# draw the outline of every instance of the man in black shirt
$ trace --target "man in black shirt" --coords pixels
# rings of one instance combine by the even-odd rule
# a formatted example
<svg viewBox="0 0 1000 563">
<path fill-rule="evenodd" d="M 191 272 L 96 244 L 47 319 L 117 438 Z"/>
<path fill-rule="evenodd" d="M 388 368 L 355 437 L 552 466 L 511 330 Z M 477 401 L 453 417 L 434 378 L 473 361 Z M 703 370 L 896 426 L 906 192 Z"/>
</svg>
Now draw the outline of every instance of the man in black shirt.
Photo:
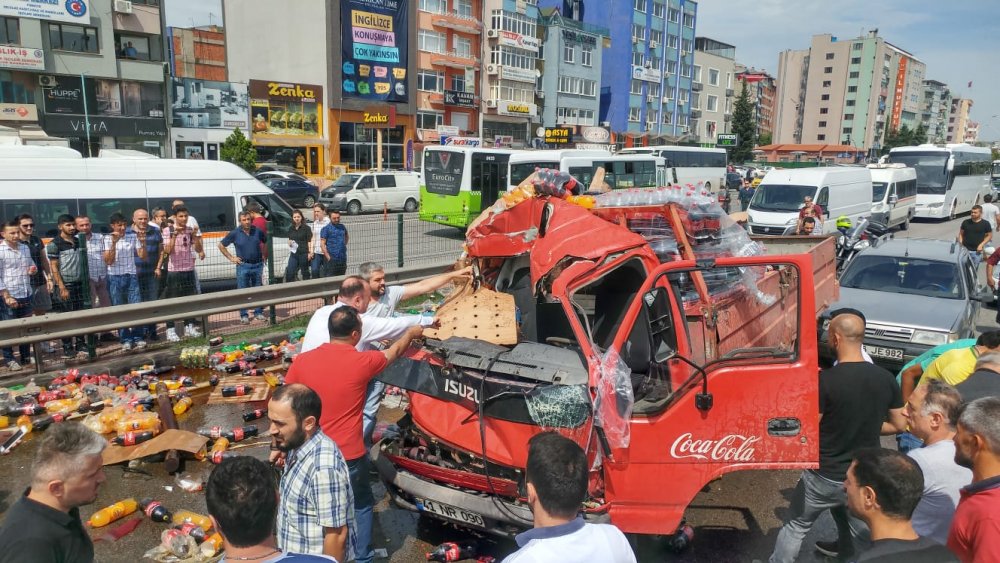
<svg viewBox="0 0 1000 563">
<path fill-rule="evenodd" d="M 955 386 L 962 398 L 963 402 L 967 403 L 980 398 L 994 396 L 1000 396 L 1000 353 L 987 353 L 978 358 L 974 372 L 967 378 Z"/>
<path fill-rule="evenodd" d="M 912 516 L 921 498 L 924 485 L 924 478 L 920 468 L 913 459 L 897 451 L 878 448 L 864 448 L 857 451 L 847 473 L 844 483 L 848 506 L 852 514 L 862 519 L 868 526 L 871 532 L 872 546 L 857 559 L 858 563 L 869 561 L 878 561 L 884 563 L 957 563 L 959 559 L 945 547 L 929 538 L 918 536 L 911 523 Z"/>
<path fill-rule="evenodd" d="M 858 519 L 848 520 L 843 482 L 855 449 L 862 447 L 879 447 L 880 433 L 893 434 L 904 429 L 903 403 L 899 387 L 891 373 L 864 360 L 862 350 L 865 324 L 861 317 L 850 313 L 841 313 L 830 321 L 828 344 L 836 350 L 837 365 L 821 371 L 819 376 L 820 452 L 819 469 L 804 471 L 794 491 L 789 516 L 778 535 L 770 563 L 793 563 L 798 556 L 802 540 L 823 512 L 830 509 L 838 526 L 838 543 L 835 547 L 841 556 L 847 555 L 853 548 L 851 537 L 864 536 L 864 524 Z"/>
<path fill-rule="evenodd" d="M 960 242 L 972 255 L 973 262 L 977 267 L 982 260 L 983 249 L 991 239 L 992 231 L 990 223 L 982 218 L 982 207 L 979 205 L 973 205 L 969 219 L 964 220 L 961 225 L 958 237 Z"/>
<path fill-rule="evenodd" d="M 94 560 L 93 544 L 80 519 L 79 507 L 92 503 L 97 499 L 99 486 L 105 481 L 101 454 L 107 443 L 102 437 L 78 423 L 66 422 L 54 425 L 47 430 L 38 448 L 32 468 L 31 486 L 6 514 L 4 524 L 0 529 L 0 563 L 38 562 L 89 563 Z"/>
</svg>

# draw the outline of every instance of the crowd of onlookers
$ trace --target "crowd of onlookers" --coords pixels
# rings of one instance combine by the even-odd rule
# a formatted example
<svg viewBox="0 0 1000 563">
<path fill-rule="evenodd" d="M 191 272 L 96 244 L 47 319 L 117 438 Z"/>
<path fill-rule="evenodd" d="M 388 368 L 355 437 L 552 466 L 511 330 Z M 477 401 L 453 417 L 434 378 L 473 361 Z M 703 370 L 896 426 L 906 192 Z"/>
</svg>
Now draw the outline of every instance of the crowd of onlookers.
<svg viewBox="0 0 1000 563">
<path fill-rule="evenodd" d="M 64 214 L 57 218 L 57 234 L 48 241 L 35 234 L 35 220 L 29 213 L 21 214 L 4 224 L 0 252 L 0 321 L 56 312 L 65 312 L 201 294 L 197 263 L 205 260 L 205 243 L 197 220 L 178 198 L 170 209 L 135 209 L 129 219 L 120 213 L 97 219 L 110 225 L 108 234 L 95 231 L 91 217 Z M 348 234 L 338 212 L 317 204 L 313 209 L 313 223 L 307 224 L 301 211 L 295 211 L 288 235 L 289 257 L 284 272 L 286 281 L 341 275 L 346 271 Z M 261 205 L 252 201 L 239 215 L 239 225 L 217 242 L 220 253 L 236 265 L 236 285 L 238 289 L 263 285 L 267 253 L 267 224 Z M 89 356 L 98 339 L 119 339 L 124 350 L 140 349 L 161 338 L 156 323 L 118 329 L 117 333 L 63 339 L 61 343 L 63 360 Z M 169 342 L 202 335 L 196 318 L 166 322 L 165 337 Z M 19 345 L 17 358 L 12 348 L 3 349 L 3 364 L 11 371 L 36 362 L 29 345 Z M 268 321 L 261 307 L 239 311 L 241 322 Z M 41 353 L 54 354 L 60 343 L 39 342 Z"/>
</svg>

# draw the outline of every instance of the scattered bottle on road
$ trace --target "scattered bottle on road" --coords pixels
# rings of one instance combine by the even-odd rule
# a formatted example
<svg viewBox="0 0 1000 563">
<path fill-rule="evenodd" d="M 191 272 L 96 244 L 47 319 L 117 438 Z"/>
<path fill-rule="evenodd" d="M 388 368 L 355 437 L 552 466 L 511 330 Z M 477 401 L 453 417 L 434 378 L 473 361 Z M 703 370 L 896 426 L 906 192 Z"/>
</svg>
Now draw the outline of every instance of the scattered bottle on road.
<svg viewBox="0 0 1000 563">
<path fill-rule="evenodd" d="M 147 441 L 153 438 L 155 434 L 151 431 L 143 431 L 139 432 L 129 431 L 121 435 L 115 437 L 110 441 L 114 444 L 122 446 L 133 446 Z"/>
<path fill-rule="evenodd" d="M 159 502 L 150 498 L 146 498 L 139 501 L 139 506 L 149 519 L 158 522 L 168 523 L 172 521 L 173 516 L 171 512 Z"/>
<path fill-rule="evenodd" d="M 245 422 L 250 422 L 262 418 L 267 415 L 267 409 L 257 409 L 243 413 L 242 417 Z"/>
<path fill-rule="evenodd" d="M 177 511 L 173 516 L 173 523 L 176 525 L 181 525 L 187 523 L 194 524 L 202 529 L 202 530 L 207 531 L 212 528 L 211 520 L 206 516 L 186 510 Z"/>
<path fill-rule="evenodd" d="M 224 433 L 221 435 L 231 442 L 239 442 L 246 438 L 258 436 L 258 429 L 256 425 L 248 425 L 243 427 L 238 427 Z"/>
<path fill-rule="evenodd" d="M 129 498 L 99 510 L 92 515 L 88 521 L 89 525 L 94 528 L 103 527 L 117 520 L 135 512 L 138 508 L 138 502 L 133 498 Z"/>
<path fill-rule="evenodd" d="M 427 561 L 448 562 L 458 561 L 475 558 L 477 555 L 477 546 L 475 542 L 471 541 L 464 541 L 459 543 L 453 542 L 447 542 L 436 546 L 432 552 L 426 554 Z"/>
</svg>

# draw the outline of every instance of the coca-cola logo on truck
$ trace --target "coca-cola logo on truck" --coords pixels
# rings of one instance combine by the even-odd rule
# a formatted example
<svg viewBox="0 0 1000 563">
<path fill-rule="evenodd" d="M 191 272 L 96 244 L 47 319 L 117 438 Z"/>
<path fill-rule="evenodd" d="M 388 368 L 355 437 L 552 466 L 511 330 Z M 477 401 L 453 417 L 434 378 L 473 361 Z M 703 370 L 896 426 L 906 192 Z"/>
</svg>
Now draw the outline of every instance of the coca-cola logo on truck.
<svg viewBox="0 0 1000 563">
<path fill-rule="evenodd" d="M 670 455 L 676 459 L 693 458 L 707 461 L 726 462 L 752 462 L 756 451 L 754 445 L 762 439 L 757 436 L 745 436 L 737 434 L 732 434 L 716 439 L 695 439 L 691 433 L 686 433 L 681 435 L 675 440 L 670 449 Z"/>
</svg>

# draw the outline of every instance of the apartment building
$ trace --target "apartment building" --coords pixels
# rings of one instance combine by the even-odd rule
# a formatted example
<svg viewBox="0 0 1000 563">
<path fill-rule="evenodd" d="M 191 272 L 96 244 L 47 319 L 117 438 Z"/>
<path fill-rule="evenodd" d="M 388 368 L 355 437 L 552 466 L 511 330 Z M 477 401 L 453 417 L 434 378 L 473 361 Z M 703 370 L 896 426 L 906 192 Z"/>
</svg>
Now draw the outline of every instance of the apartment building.
<svg viewBox="0 0 1000 563">
<path fill-rule="evenodd" d="M 758 142 L 762 139 L 773 139 L 774 127 L 774 110 L 777 86 L 775 78 L 765 71 L 756 69 L 737 63 L 735 67 L 735 83 L 733 103 L 741 94 L 744 82 L 746 83 L 749 97 L 753 110 Z"/>
<path fill-rule="evenodd" d="M 921 116 L 922 122 L 927 132 L 928 142 L 943 143 L 947 140 L 947 130 L 952 98 L 949 87 L 945 83 L 935 80 L 924 80 L 923 84 L 924 90 Z"/>
<path fill-rule="evenodd" d="M 0 7 L 0 124 L 27 137 L 55 137 L 67 139 L 70 146 L 83 154 L 96 156 L 102 148 L 135 149 L 166 157 L 166 127 L 164 109 L 162 34 L 159 0 L 116 1 L 112 0 L 92 0 L 88 2 L 9 3 Z"/>
<path fill-rule="evenodd" d="M 537 67 L 541 49 L 539 26 L 539 8 L 533 0 L 484 0 L 484 24 L 487 39 L 483 42 L 483 74 L 481 85 L 484 101 L 482 112 L 482 139 L 498 147 L 525 147 L 534 136 L 534 131 L 540 120 L 537 101 L 539 72 Z"/>
<path fill-rule="evenodd" d="M 892 58 L 889 62 L 890 68 L 895 70 L 895 74 L 890 76 L 893 90 L 890 109 L 888 131 L 897 130 L 904 126 L 913 131 L 922 123 L 923 85 L 926 74 L 926 65 L 921 61 L 911 54 L 889 43 L 885 43 Z"/>
<path fill-rule="evenodd" d="M 540 103 L 541 123 L 546 127 L 567 125 L 585 127 L 598 125 L 599 111 L 599 97 L 604 45 L 609 36 L 608 29 L 574 20 L 563 15 L 556 8 L 542 8 L 541 12 L 542 32 L 542 54 L 538 68 L 541 74 Z"/>
<path fill-rule="evenodd" d="M 203 27 L 189 28 L 169 27 L 167 44 L 170 51 L 169 55 L 171 76 L 179 78 L 191 78 L 214 81 L 227 81 L 225 31 L 221 26 L 214 25 Z"/>
<path fill-rule="evenodd" d="M 970 144 L 974 144 L 978 142 L 979 126 L 979 122 L 968 121 L 966 131 L 964 138 L 964 142 Z"/>
<path fill-rule="evenodd" d="M 959 143 L 964 142 L 968 131 L 969 117 L 973 104 L 972 99 L 956 98 L 952 98 L 946 132 L 946 141 L 949 143 Z"/>
<path fill-rule="evenodd" d="M 482 65 L 482 43 L 483 37 L 482 0 L 419 0 L 417 16 L 417 103 L 416 126 L 419 153 L 423 143 L 440 143 L 442 132 L 453 137 L 478 136 L 479 127 L 480 87 L 479 81 Z"/>
<path fill-rule="evenodd" d="M 734 91 L 736 47 L 707 37 L 696 37 L 692 81 L 690 125 L 694 142 L 715 145 L 717 134 L 730 132 L 733 105 L 735 100 Z"/>
</svg>

